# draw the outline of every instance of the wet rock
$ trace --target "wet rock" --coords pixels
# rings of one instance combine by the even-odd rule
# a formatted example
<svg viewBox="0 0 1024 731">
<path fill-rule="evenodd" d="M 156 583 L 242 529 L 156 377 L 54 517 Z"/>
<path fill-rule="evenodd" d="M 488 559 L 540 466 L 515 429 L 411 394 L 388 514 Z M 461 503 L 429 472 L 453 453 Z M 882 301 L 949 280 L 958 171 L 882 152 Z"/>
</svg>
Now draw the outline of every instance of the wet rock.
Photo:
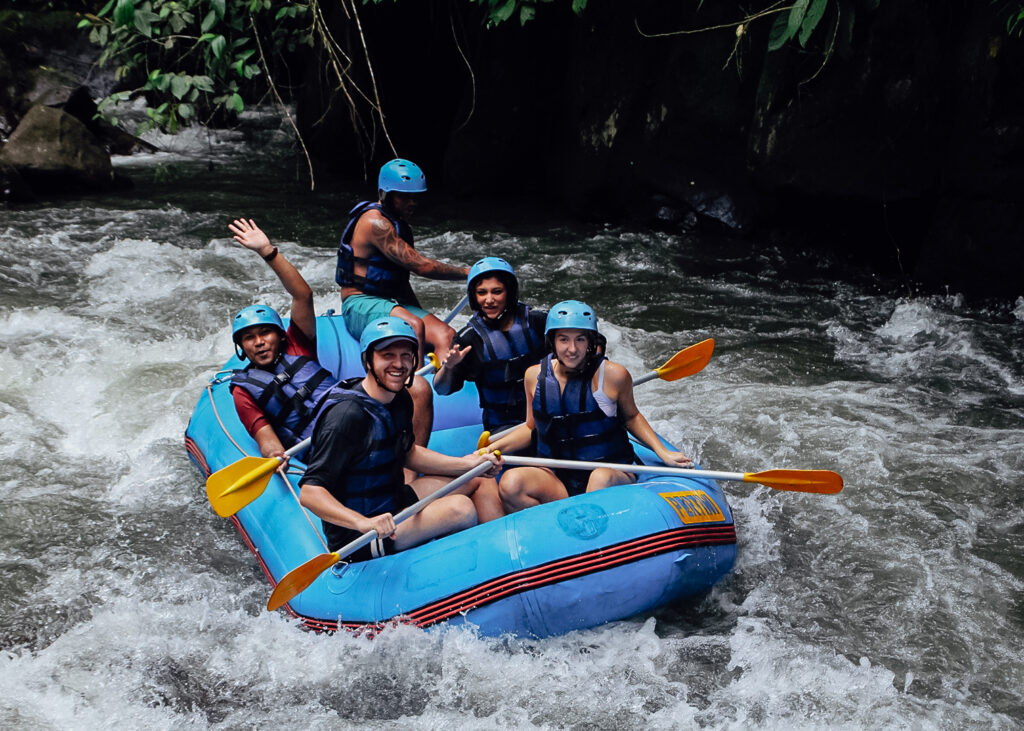
<svg viewBox="0 0 1024 731">
<path fill-rule="evenodd" d="M 44 106 L 34 106 L 28 112 L 0 151 L 0 163 L 13 167 L 40 194 L 81 190 L 109 189 L 115 185 L 116 180 L 109 155 L 91 132 L 77 119 L 64 111 Z"/>
</svg>

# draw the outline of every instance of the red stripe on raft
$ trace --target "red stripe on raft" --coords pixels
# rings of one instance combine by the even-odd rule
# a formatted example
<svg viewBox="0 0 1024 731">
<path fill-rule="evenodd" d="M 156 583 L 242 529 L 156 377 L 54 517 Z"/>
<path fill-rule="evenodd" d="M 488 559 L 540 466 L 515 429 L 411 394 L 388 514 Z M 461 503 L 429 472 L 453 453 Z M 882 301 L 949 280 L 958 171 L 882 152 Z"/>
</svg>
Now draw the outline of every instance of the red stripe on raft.
<svg viewBox="0 0 1024 731">
<path fill-rule="evenodd" d="M 186 449 L 203 473 L 205 477 L 210 477 L 211 471 L 203 453 L 191 438 L 186 436 L 185 439 L 185 445 Z"/>
<path fill-rule="evenodd" d="M 341 629 L 357 632 L 378 632 L 387 626 L 401 622 L 423 628 L 451 618 L 456 615 L 519 593 L 631 563 L 675 550 L 718 545 L 728 545 L 736 543 L 735 526 L 730 524 L 704 527 L 681 527 L 579 555 L 558 560 L 503 576 L 384 622 L 333 622 L 305 617 L 296 614 L 288 607 L 289 613 L 298 618 L 308 627 L 317 631 L 334 631 Z"/>
<path fill-rule="evenodd" d="M 590 553 L 559 560 L 501 577 L 405 615 L 406 619 L 417 626 L 424 627 L 450 618 L 455 615 L 515 594 L 652 557 L 669 551 L 715 545 L 735 544 L 735 527 L 729 525 L 697 528 L 679 528 L 613 546 L 602 548 Z"/>
</svg>

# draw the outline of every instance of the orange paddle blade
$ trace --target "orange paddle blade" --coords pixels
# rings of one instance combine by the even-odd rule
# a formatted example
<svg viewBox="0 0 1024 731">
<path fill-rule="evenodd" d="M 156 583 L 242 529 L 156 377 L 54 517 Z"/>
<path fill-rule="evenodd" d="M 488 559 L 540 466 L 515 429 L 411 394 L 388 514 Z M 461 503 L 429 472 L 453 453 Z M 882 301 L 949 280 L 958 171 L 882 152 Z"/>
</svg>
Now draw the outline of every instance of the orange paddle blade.
<svg viewBox="0 0 1024 731">
<path fill-rule="evenodd" d="M 660 379 L 666 381 L 672 381 L 695 374 L 704 368 L 710 360 L 714 349 L 714 340 L 709 338 L 678 352 L 655 371 Z"/>
<path fill-rule="evenodd" d="M 282 606 L 303 591 L 311 584 L 325 571 L 340 561 L 341 557 L 337 552 L 320 554 L 287 573 L 277 585 L 272 593 L 267 605 L 268 611 L 273 611 Z"/>
<path fill-rule="evenodd" d="M 207 495 L 212 507 L 219 516 L 226 517 L 233 515 L 239 510 L 257 498 L 262 493 L 281 461 L 276 458 L 246 457 L 210 475 L 206 483 Z"/>
<path fill-rule="evenodd" d="M 837 494 L 843 489 L 843 481 L 841 476 L 836 472 L 824 470 L 773 469 L 761 472 L 744 474 L 743 481 L 759 483 L 775 489 L 823 494 Z"/>
</svg>

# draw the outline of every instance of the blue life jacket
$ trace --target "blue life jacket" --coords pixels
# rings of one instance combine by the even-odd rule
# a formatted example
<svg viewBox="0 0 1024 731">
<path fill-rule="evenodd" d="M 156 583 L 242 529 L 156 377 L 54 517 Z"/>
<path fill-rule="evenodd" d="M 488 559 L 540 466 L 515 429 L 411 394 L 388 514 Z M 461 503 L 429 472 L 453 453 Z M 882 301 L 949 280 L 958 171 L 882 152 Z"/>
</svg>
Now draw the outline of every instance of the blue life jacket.
<svg viewBox="0 0 1024 731">
<path fill-rule="evenodd" d="M 562 393 L 552 369 L 553 354 L 549 354 L 541 363 L 532 404 L 537 440 L 537 455 L 546 458 L 625 463 L 634 463 L 635 456 L 625 427 L 618 416 L 609 417 L 602 411 L 593 396 L 592 383 L 593 368 L 583 377 L 569 377 Z M 595 356 L 594 366 L 599 365 L 604 356 Z"/>
<path fill-rule="evenodd" d="M 231 388 L 241 387 L 251 394 L 256 404 L 264 413 L 284 446 L 288 448 L 311 435 L 314 421 L 324 401 L 326 395 L 337 382 L 335 378 L 315 360 L 309 357 L 284 354 L 274 363 L 272 371 L 250 366 L 234 374 L 231 380 Z"/>
<path fill-rule="evenodd" d="M 413 247 L 413 233 L 408 223 L 393 216 L 377 202 L 364 201 L 355 206 L 349 213 L 349 220 L 340 240 L 337 258 L 336 281 L 341 287 L 353 287 L 368 295 L 399 300 L 406 303 L 411 292 L 409 281 L 409 271 L 391 260 L 376 248 L 368 258 L 357 257 L 351 244 L 356 224 L 360 217 L 369 210 L 377 210 L 389 220 L 395 228 L 396 234 L 408 244 Z M 365 276 L 355 275 L 355 263 L 365 264 L 366 268 Z"/>
<path fill-rule="evenodd" d="M 529 306 L 518 302 L 515 312 L 513 324 L 508 331 L 490 327 L 479 312 L 475 313 L 468 324 L 479 336 L 483 346 L 478 355 L 482 368 L 477 385 L 480 405 L 483 410 L 483 422 L 485 429 L 494 433 L 504 428 L 522 423 L 526 415 L 526 398 L 523 385 L 525 371 L 531 366 L 539 362 L 546 351 L 543 333 L 529 329 Z"/>
<path fill-rule="evenodd" d="M 406 455 L 414 441 L 411 417 L 403 424 L 396 424 L 388 407 L 354 386 L 361 378 L 344 381 L 329 393 L 326 406 L 320 410 L 322 416 L 328 409 L 345 401 L 356 401 L 370 418 L 372 425 L 368 446 L 346 472 L 343 484 L 334 486 L 330 493 L 346 506 L 368 517 L 386 512 L 396 512 L 396 498 L 405 484 L 403 471 Z M 325 522 L 324 529 L 330 542 L 332 529 L 344 532 L 341 528 Z"/>
</svg>

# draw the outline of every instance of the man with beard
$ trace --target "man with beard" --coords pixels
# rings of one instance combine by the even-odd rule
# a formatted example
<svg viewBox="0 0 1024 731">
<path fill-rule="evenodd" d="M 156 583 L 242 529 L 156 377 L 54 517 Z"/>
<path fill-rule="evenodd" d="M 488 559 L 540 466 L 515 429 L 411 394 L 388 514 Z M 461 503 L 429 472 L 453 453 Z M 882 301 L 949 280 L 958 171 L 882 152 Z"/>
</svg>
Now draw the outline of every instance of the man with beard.
<svg viewBox="0 0 1024 731">
<path fill-rule="evenodd" d="M 502 463 L 493 454 L 450 457 L 412 443 L 411 400 L 406 390 L 418 362 L 418 344 L 415 332 L 404 320 L 390 315 L 367 324 L 359 344 L 367 374 L 357 382 L 343 382 L 346 390 L 333 392 L 329 403 L 321 410 L 314 425 L 307 471 L 300 480 L 300 503 L 321 518 L 331 552 L 372 530 L 378 534 L 375 540 L 352 555 L 352 560 L 365 560 L 404 550 L 434 538 L 500 517 L 504 514 L 494 478 Z M 468 471 L 485 460 L 492 462 L 494 469 L 426 506 L 422 511 L 396 527 L 393 515 L 444 486 L 452 478 Z M 402 468 L 408 468 L 422 475 L 405 485 Z"/>
<path fill-rule="evenodd" d="M 279 313 L 265 304 L 252 305 L 241 310 L 232 321 L 233 338 L 238 356 L 250 363 L 233 376 L 231 390 L 237 413 L 243 425 L 256 441 L 262 457 L 283 457 L 286 449 L 311 435 L 313 421 L 326 396 L 338 380 L 317 362 L 316 323 L 312 290 L 299 272 L 251 219 L 237 219 L 228 226 L 236 242 L 261 256 L 275 273 L 292 298 L 291 321 L 286 331 Z M 409 391 L 415 404 L 414 431 L 417 444 L 427 444 L 433 419 L 432 392 L 428 383 L 417 375 Z"/>
</svg>

